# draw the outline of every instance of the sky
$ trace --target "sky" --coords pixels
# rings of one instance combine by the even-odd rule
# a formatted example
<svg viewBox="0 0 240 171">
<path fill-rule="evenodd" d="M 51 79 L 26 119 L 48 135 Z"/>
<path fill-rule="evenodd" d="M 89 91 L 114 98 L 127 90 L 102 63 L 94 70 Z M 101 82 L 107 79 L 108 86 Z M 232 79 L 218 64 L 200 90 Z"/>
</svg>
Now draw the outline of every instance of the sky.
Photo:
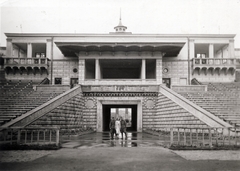
<svg viewBox="0 0 240 171">
<path fill-rule="evenodd" d="M 103 33 L 107 34 L 114 31 L 114 27 L 118 25 L 121 10 L 122 24 L 128 27 L 127 31 L 137 34 L 224 34 L 236 34 L 235 41 L 235 48 L 240 48 L 240 0 L 0 0 L 0 46 L 6 46 L 6 38 L 4 33 Z"/>
</svg>

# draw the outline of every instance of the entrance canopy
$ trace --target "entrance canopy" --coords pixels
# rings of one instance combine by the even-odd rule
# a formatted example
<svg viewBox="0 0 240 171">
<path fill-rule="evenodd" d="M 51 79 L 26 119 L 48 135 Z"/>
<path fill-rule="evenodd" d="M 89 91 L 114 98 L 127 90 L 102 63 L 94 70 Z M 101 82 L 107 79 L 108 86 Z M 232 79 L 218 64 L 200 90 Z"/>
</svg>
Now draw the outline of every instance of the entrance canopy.
<svg viewBox="0 0 240 171">
<path fill-rule="evenodd" d="M 123 52 L 127 53 L 132 51 L 137 52 L 140 54 L 142 52 L 150 52 L 154 53 L 156 52 L 160 52 L 162 53 L 164 57 L 176 57 L 179 53 L 185 43 L 113 43 L 87 43 L 67 42 L 55 42 L 58 47 L 64 55 L 66 57 L 78 57 L 79 52 L 80 53 L 86 53 L 86 55 L 90 52 L 98 52 L 100 56 L 102 52 L 112 52 L 113 54 L 116 52 Z"/>
</svg>

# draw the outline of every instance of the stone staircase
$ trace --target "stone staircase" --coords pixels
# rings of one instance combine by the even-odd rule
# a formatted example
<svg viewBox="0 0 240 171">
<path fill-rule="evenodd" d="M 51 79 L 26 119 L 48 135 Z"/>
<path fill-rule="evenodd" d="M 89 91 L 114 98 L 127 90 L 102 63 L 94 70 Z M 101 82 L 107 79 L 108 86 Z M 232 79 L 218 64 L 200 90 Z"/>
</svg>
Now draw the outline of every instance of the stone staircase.
<svg viewBox="0 0 240 171">
<path fill-rule="evenodd" d="M 0 85 L 0 92 L 2 96 L 0 100 L 0 126 L 10 121 L 11 120 L 16 118 L 31 110 L 44 103 L 52 99 L 60 94 L 64 92 L 65 91 L 60 90 L 52 91 L 44 90 L 46 91 L 35 91 L 33 88 L 33 82 L 30 81 L 28 82 L 17 81 L 19 82 L 7 82 Z"/>
<path fill-rule="evenodd" d="M 238 83 L 208 83 L 208 91 L 204 92 L 179 92 L 179 95 L 180 94 L 189 100 L 196 104 L 215 115 L 216 116 L 236 127 L 240 127 L 240 94 L 239 92 L 240 88 L 240 84 Z"/>
</svg>

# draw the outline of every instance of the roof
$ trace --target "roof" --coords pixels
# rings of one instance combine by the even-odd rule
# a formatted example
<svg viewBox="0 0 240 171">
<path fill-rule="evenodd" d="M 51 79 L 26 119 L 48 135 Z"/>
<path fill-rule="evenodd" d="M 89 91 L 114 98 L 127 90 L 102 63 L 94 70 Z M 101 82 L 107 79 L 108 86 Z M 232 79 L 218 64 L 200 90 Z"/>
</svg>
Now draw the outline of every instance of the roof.
<svg viewBox="0 0 240 171">
<path fill-rule="evenodd" d="M 108 37 L 116 37 L 120 36 L 133 37 L 169 37 L 174 38 L 172 37 L 179 38 L 177 37 L 186 38 L 233 38 L 237 35 L 235 34 L 100 34 L 82 33 L 5 33 L 6 37 L 103 37 L 101 36 Z"/>
</svg>

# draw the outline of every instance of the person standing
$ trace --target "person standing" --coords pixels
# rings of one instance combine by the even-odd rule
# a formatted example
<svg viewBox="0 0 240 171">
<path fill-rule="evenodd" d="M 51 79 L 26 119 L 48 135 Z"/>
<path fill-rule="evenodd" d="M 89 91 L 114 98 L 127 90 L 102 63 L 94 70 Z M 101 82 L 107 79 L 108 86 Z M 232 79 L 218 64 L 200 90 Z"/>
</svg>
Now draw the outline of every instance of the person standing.
<svg viewBox="0 0 240 171">
<path fill-rule="evenodd" d="M 3 59 L 2 54 L 0 54 L 0 69 L 4 69 L 4 57 Z"/>
<path fill-rule="evenodd" d="M 121 117 L 120 123 L 121 127 L 120 130 L 122 137 L 123 140 L 123 133 L 125 133 L 125 138 L 127 138 L 127 134 L 126 130 L 127 126 L 126 121 Z"/>
<path fill-rule="evenodd" d="M 117 139 L 120 133 L 120 121 L 118 117 L 115 122 L 116 135 L 117 137 Z"/>
<path fill-rule="evenodd" d="M 115 133 L 116 135 L 115 124 L 115 120 L 113 116 L 112 118 L 109 125 L 111 137 L 112 140 Z"/>
</svg>

